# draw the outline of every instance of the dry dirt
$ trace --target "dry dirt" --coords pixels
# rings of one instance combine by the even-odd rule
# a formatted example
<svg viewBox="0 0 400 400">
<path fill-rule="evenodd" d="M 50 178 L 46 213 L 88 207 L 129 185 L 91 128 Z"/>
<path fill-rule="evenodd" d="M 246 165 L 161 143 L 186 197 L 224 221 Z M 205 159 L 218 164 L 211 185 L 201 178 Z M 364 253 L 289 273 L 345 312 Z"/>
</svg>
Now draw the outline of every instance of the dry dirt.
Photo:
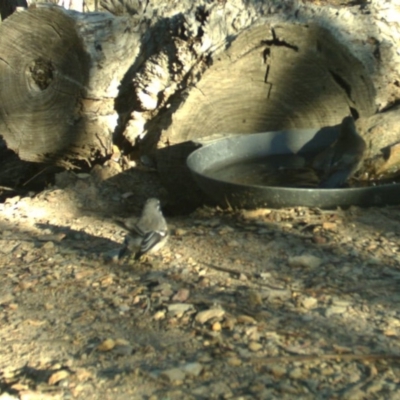
<svg viewBox="0 0 400 400">
<path fill-rule="evenodd" d="M 58 176 L 57 185 L 30 196 L 9 198 L 0 208 L 0 312 L 0 399 L 295 399 L 400 399 L 400 312 L 399 308 L 400 262 L 400 207 L 325 211 L 305 208 L 230 212 L 204 207 L 187 216 L 166 216 L 171 232 L 169 244 L 158 254 L 139 263 L 128 258 L 115 263 L 109 259 L 121 246 L 125 233 L 114 221 L 114 217 L 138 215 L 146 197 L 166 198 L 154 172 L 134 170 L 116 175 L 112 168 L 100 167 L 88 174 L 64 173 Z"/>
</svg>

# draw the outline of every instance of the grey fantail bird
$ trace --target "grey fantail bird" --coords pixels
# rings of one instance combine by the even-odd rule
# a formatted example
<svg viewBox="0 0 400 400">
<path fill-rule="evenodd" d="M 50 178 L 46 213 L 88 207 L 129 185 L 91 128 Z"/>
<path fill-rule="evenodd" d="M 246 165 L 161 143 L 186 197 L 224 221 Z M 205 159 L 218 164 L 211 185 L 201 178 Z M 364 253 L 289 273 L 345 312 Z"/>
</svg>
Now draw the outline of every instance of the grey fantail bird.
<svg viewBox="0 0 400 400">
<path fill-rule="evenodd" d="M 168 228 L 160 207 L 160 201 L 155 198 L 151 198 L 146 201 L 139 220 L 129 219 L 123 221 L 124 226 L 131 232 L 125 237 L 124 246 L 120 251 L 119 258 L 125 255 L 127 251 L 135 253 L 135 259 L 139 259 L 143 255 L 147 253 L 154 253 L 164 246 L 168 239 Z"/>
<path fill-rule="evenodd" d="M 317 155 L 313 161 L 312 167 L 320 172 L 322 177 L 319 188 L 336 188 L 340 187 L 358 170 L 363 159 L 366 147 L 365 141 L 357 132 L 353 117 L 348 116 L 343 119 L 340 128 L 340 132 L 337 140 L 326 149 Z"/>
</svg>

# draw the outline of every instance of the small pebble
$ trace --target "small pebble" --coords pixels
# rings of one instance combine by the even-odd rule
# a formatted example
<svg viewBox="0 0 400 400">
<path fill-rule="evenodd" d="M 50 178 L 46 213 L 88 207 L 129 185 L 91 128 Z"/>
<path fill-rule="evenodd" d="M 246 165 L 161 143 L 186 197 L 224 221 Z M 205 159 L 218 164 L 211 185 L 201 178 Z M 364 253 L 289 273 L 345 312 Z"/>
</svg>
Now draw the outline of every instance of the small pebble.
<svg viewBox="0 0 400 400">
<path fill-rule="evenodd" d="M 347 307 L 343 306 L 330 306 L 325 309 L 325 316 L 328 318 L 334 315 L 339 315 L 345 313 L 347 309 Z"/>
<path fill-rule="evenodd" d="M 172 301 L 181 302 L 183 302 L 187 301 L 190 295 L 190 290 L 185 288 L 182 288 L 178 290 L 172 298 Z"/>
<path fill-rule="evenodd" d="M 191 362 L 193 363 L 188 363 L 180 367 L 183 372 L 188 375 L 196 377 L 199 376 L 203 369 L 203 365 L 197 362 Z"/>
<path fill-rule="evenodd" d="M 97 348 L 98 351 L 104 352 L 112 350 L 115 346 L 116 344 L 114 340 L 109 338 L 109 339 L 104 340 Z"/>
<path fill-rule="evenodd" d="M 226 312 L 222 309 L 216 308 L 215 309 L 211 309 L 199 312 L 196 316 L 195 319 L 197 323 L 203 324 L 210 320 L 210 319 L 217 318 L 222 318 Z"/>
<path fill-rule="evenodd" d="M 182 303 L 176 303 L 168 305 L 168 312 L 173 316 L 181 316 L 187 311 L 193 308 L 193 306 L 192 304 Z"/>
<path fill-rule="evenodd" d="M 268 369 L 274 377 L 278 379 L 282 377 L 287 373 L 287 369 L 284 367 L 280 365 L 272 365 L 268 367 Z"/>
<path fill-rule="evenodd" d="M 315 307 L 318 303 L 318 301 L 316 298 L 312 297 L 306 297 L 301 300 L 301 305 L 306 309 L 311 309 Z"/>
<path fill-rule="evenodd" d="M 302 379 L 304 377 L 303 370 L 300 368 L 294 368 L 288 374 L 291 379 Z"/>
<path fill-rule="evenodd" d="M 263 347 L 263 345 L 257 342 L 253 341 L 251 341 L 248 346 L 249 350 L 254 351 L 252 352 L 257 352 L 261 350 Z"/>
<path fill-rule="evenodd" d="M 168 381 L 177 385 L 182 384 L 185 378 L 185 372 L 181 370 L 183 369 L 177 368 L 172 368 L 162 372 L 160 375 L 162 379 L 168 380 Z"/>
<path fill-rule="evenodd" d="M 212 326 L 212 330 L 216 332 L 217 332 L 221 331 L 222 327 L 220 322 L 218 321 L 216 321 Z"/>
<path fill-rule="evenodd" d="M 288 261 L 288 262 L 291 267 L 297 267 L 310 268 L 312 269 L 317 268 L 321 265 L 322 261 L 322 259 L 310 254 L 303 254 L 305 255 L 290 257 Z"/>
<path fill-rule="evenodd" d="M 237 367 L 241 365 L 242 365 L 242 360 L 240 358 L 236 357 L 232 357 L 228 358 L 227 362 L 230 366 Z"/>
</svg>

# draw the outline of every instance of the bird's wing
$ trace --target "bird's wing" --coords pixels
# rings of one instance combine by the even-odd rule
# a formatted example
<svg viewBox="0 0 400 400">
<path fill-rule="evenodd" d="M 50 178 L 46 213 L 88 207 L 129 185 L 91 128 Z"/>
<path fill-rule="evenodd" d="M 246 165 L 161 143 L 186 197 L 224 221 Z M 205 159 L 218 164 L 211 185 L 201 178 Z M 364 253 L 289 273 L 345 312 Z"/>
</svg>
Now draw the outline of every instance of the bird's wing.
<svg viewBox="0 0 400 400">
<path fill-rule="evenodd" d="M 137 232 L 136 223 L 137 225 L 137 218 L 114 218 L 114 222 L 119 226 L 123 228 L 128 231 L 135 232 L 139 234 L 139 232 Z"/>
<path fill-rule="evenodd" d="M 146 253 L 150 251 L 152 249 L 158 244 L 162 242 L 166 237 L 167 236 L 167 232 L 163 231 L 152 231 L 145 234 L 141 243 L 140 252 L 141 255 Z"/>
<path fill-rule="evenodd" d="M 331 168 L 332 161 L 335 153 L 335 149 L 334 146 L 336 143 L 335 141 L 334 143 L 315 156 L 315 157 L 312 162 L 312 168 L 313 168 L 318 171 L 321 171 L 325 173 Z"/>
<path fill-rule="evenodd" d="M 167 229 L 167 226 L 164 218 L 161 212 L 156 210 L 152 210 L 154 212 L 143 215 L 133 228 L 139 235 L 143 236 L 152 231 L 158 232 L 159 231 L 163 231 Z"/>
<path fill-rule="evenodd" d="M 130 231 L 133 233 L 135 233 L 140 236 L 143 237 L 145 237 L 148 233 L 141 229 L 140 224 L 135 224 L 130 227 Z"/>
<path fill-rule="evenodd" d="M 345 169 L 351 169 L 356 165 L 357 165 L 360 160 L 360 158 L 357 153 L 351 152 L 352 153 L 348 152 L 349 153 L 336 154 L 332 161 L 330 172 Z"/>
</svg>

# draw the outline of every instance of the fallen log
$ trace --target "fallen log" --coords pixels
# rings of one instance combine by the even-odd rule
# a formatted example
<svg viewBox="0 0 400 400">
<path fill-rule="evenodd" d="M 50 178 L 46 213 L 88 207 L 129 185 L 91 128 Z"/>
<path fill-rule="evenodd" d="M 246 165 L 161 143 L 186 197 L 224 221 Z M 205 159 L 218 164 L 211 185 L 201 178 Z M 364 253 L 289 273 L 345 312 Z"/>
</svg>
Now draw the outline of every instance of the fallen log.
<svg viewBox="0 0 400 400">
<path fill-rule="evenodd" d="M 368 130 L 368 118 L 391 107 L 399 100 L 400 73 L 397 67 L 400 57 L 396 52 L 399 35 L 390 22 L 398 11 L 395 6 L 383 8 L 377 0 L 365 5 L 334 7 L 282 0 L 280 7 L 265 2 L 247 2 L 236 0 L 208 2 L 201 0 L 190 2 L 145 2 L 148 6 L 137 9 L 138 4 L 104 0 L 108 10 L 118 15 L 106 12 L 83 14 L 48 5 L 33 7 L 8 17 L 0 27 L 0 131 L 7 143 L 24 160 L 53 163 L 72 168 L 82 160 L 89 164 L 97 159 L 111 156 L 113 143 L 138 145 L 141 154 L 150 154 L 157 148 L 162 150 L 156 156 L 160 173 L 173 181 L 181 173 L 186 154 L 193 146 L 182 146 L 176 155 L 173 145 L 194 142 L 213 134 L 247 133 L 288 128 L 298 128 L 337 125 L 348 113 L 357 117 L 364 130 Z M 370 148 L 371 155 L 380 152 L 382 142 Z"/>
</svg>

